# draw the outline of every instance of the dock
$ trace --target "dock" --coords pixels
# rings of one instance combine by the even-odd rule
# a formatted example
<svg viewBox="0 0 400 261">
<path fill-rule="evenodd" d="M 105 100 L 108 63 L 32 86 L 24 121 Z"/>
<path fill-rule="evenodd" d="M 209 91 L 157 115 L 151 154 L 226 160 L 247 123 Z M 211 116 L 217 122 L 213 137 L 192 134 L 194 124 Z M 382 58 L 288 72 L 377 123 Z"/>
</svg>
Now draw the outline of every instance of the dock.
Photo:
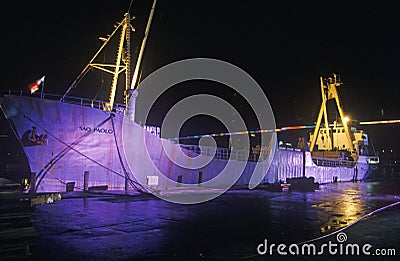
<svg viewBox="0 0 400 261">
<path fill-rule="evenodd" d="M 61 200 L 61 193 L 51 193 L 39 194 L 35 193 L 27 194 L 22 191 L 22 184 L 14 182 L 0 177 L 0 260 L 8 260 L 12 259 L 19 260 L 28 260 L 31 256 L 31 248 L 36 240 L 36 232 L 34 224 L 35 205 L 48 204 Z"/>
</svg>

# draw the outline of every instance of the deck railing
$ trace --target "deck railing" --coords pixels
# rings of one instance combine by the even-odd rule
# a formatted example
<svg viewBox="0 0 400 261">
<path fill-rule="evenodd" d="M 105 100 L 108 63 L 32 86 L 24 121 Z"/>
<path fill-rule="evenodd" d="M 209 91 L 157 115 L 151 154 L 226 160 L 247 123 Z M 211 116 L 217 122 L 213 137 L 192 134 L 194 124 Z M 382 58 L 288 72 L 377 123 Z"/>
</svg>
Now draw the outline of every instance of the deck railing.
<svg viewBox="0 0 400 261">
<path fill-rule="evenodd" d="M 355 161 L 351 161 L 339 159 L 335 159 L 319 158 L 312 158 L 313 162 L 318 166 L 335 167 L 344 167 L 351 168 L 355 167 L 356 163 Z"/>
<path fill-rule="evenodd" d="M 65 96 L 62 102 L 77 105 L 100 109 L 102 110 L 105 103 L 104 101 L 86 98 L 71 96 Z M 36 93 L 32 94 L 28 92 L 19 91 L 15 91 L 9 90 L 10 91 L 3 92 L 3 95 L 26 96 L 33 97 L 41 99 L 60 101 L 62 97 L 63 96 L 58 94 L 42 93 Z M 125 109 L 125 104 L 114 103 L 113 109 L 112 111 L 114 112 L 123 114 Z"/>
<path fill-rule="evenodd" d="M 231 159 L 246 161 L 246 160 L 255 162 L 261 160 L 262 161 L 266 160 L 269 156 L 269 149 L 263 149 L 259 152 L 248 151 L 244 150 L 235 150 L 233 153 L 230 148 L 225 148 L 217 147 L 215 153 L 215 158 L 222 159 L 226 160 Z M 196 145 L 185 145 L 181 144 L 180 146 L 188 151 L 192 151 L 198 155 L 213 156 L 213 148 L 203 147 L 203 149 Z"/>
</svg>

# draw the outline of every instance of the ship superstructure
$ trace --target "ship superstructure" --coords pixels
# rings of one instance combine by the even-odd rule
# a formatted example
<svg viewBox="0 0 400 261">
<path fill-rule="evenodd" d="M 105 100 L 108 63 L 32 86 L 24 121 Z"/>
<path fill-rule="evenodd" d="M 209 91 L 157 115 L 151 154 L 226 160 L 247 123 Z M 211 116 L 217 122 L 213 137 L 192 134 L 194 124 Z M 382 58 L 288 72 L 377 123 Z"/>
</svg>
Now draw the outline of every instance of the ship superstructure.
<svg viewBox="0 0 400 261">
<path fill-rule="evenodd" d="M 372 145 L 369 141 L 368 134 L 363 131 L 351 126 L 349 117 L 345 115 L 339 95 L 337 87 L 341 86 L 342 82 L 337 74 L 333 74 L 331 77 L 325 78 L 320 77 L 320 86 L 322 97 L 322 101 L 318 117 L 316 123 L 315 130 L 310 134 L 309 145 L 310 150 L 315 163 L 323 163 L 324 159 L 337 160 L 343 162 L 347 162 L 349 166 L 355 166 L 358 161 L 367 157 L 369 164 L 379 164 L 379 158 L 376 154 Z M 329 100 L 334 100 L 339 116 L 333 123 L 329 123 L 328 111 L 327 104 Z"/>
</svg>

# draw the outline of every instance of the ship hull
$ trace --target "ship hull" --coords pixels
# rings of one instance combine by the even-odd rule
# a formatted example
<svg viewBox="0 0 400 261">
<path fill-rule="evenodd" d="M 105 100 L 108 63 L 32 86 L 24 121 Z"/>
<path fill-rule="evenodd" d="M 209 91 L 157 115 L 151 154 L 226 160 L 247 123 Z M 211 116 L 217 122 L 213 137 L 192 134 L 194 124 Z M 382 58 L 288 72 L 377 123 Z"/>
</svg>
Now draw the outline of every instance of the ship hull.
<svg viewBox="0 0 400 261">
<path fill-rule="evenodd" d="M 181 146 L 161 138 L 147 131 L 141 126 L 133 122 L 129 123 L 129 131 L 125 131 L 125 138 L 122 130 L 127 127 L 124 123 L 124 115 L 120 113 L 106 112 L 100 109 L 53 100 L 41 99 L 29 96 L 5 95 L 1 99 L 1 108 L 6 116 L 12 123 L 18 137 L 22 144 L 29 163 L 30 171 L 35 173 L 35 191 L 40 192 L 62 192 L 66 190 L 67 185 L 73 183 L 76 190 L 83 190 L 91 186 L 105 186 L 111 190 L 121 190 L 138 189 L 134 185 L 139 183 L 152 186 L 161 189 L 182 184 L 194 184 L 215 187 L 225 187 L 232 184 L 236 187 L 248 187 L 255 169 L 261 177 L 259 184 L 272 183 L 301 176 L 314 177 L 315 181 L 321 184 L 338 181 L 364 180 L 370 171 L 370 167 L 366 160 L 362 159 L 352 167 L 337 166 L 333 167 L 325 166 L 317 166 L 313 161 L 309 152 L 304 153 L 298 150 L 273 147 L 273 152 L 262 161 L 246 161 L 242 158 L 231 158 L 228 165 L 228 158 L 224 156 L 214 157 L 206 166 L 199 168 L 184 168 L 173 163 L 163 148 L 163 143 L 173 155 L 180 155 Z M 26 140 L 26 136 L 34 125 L 37 130 L 37 134 L 47 136 L 43 145 L 32 145 Z M 127 134 L 132 139 L 143 139 L 143 143 L 138 142 L 134 147 L 124 147 Z M 160 172 L 165 178 L 159 179 L 155 185 L 149 184 L 149 177 L 159 176 Z M 232 174 L 218 179 L 214 179 L 224 170 Z M 196 156 L 193 151 L 185 151 L 188 156 Z M 147 155 L 143 154 L 142 146 L 146 147 Z M 146 163 L 146 157 L 150 158 L 152 163 Z M 129 187 L 129 180 L 133 186 Z M 306 160 L 302 161 L 305 154 Z"/>
</svg>

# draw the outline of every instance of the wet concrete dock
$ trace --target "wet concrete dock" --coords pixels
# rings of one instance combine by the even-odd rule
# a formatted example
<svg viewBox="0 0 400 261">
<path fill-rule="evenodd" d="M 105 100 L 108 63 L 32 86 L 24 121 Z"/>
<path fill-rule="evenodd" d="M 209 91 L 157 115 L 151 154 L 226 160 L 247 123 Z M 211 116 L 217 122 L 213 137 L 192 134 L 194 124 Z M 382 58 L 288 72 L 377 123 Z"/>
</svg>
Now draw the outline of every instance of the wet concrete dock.
<svg viewBox="0 0 400 261">
<path fill-rule="evenodd" d="M 10 181 L 6 179 L 0 178 L 0 260 L 8 260 L 12 259 L 19 260 L 27 259 L 31 257 L 31 246 L 35 243 L 36 233 L 34 225 L 34 215 L 35 207 L 31 205 L 31 201 L 23 197 L 21 188 L 21 184 Z"/>
<path fill-rule="evenodd" d="M 33 259 L 70 260 L 252 260 L 265 260 L 266 256 L 260 256 L 257 252 L 257 246 L 265 240 L 276 243 L 297 243 L 327 235 L 339 229 L 347 227 L 372 211 L 400 200 L 400 182 L 341 183 L 325 185 L 315 192 L 268 192 L 264 190 L 255 190 L 251 191 L 237 190 L 230 191 L 211 201 L 193 205 L 184 205 L 167 202 L 149 195 L 135 194 L 130 195 L 94 194 L 84 197 L 78 193 L 65 194 L 61 201 L 51 204 L 37 206 L 34 221 L 37 235 L 35 244 L 32 249 Z M 346 229 L 349 242 L 368 242 L 375 247 L 385 247 L 398 248 L 400 241 L 400 210 L 398 206 L 375 214 Z"/>
</svg>

